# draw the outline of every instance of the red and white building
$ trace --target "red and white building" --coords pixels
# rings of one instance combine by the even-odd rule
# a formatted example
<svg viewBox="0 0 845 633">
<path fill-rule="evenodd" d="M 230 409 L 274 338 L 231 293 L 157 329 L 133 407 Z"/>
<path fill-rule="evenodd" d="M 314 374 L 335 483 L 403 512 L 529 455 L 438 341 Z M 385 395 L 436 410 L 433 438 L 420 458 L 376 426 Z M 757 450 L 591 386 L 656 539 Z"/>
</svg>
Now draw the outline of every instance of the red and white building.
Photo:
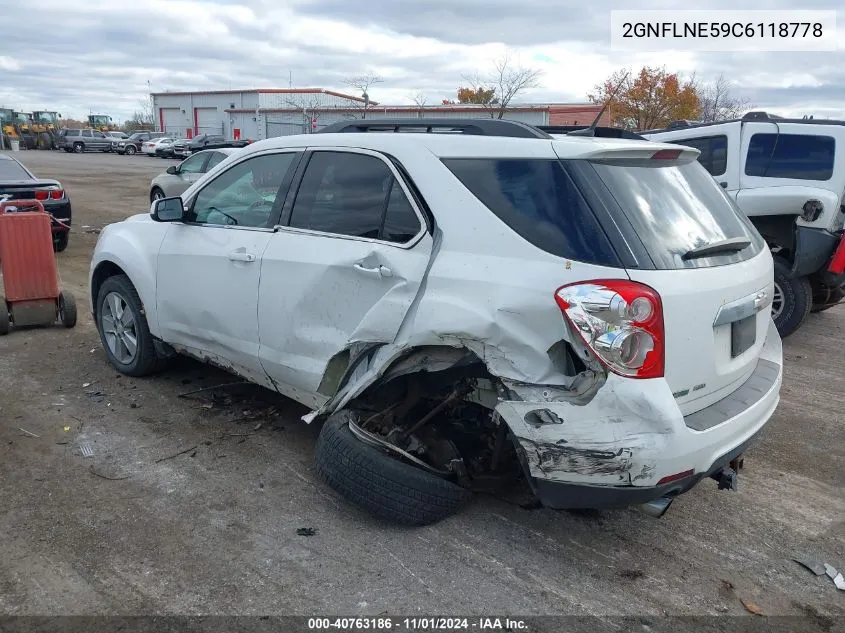
<svg viewBox="0 0 845 633">
<path fill-rule="evenodd" d="M 152 97 L 158 130 L 180 136 L 194 136 L 201 133 L 221 134 L 229 138 L 247 138 L 255 140 L 272 137 L 316 131 L 339 120 L 365 117 L 369 119 L 392 118 L 474 118 L 491 116 L 491 109 L 487 106 L 459 104 L 424 106 L 387 105 L 371 102 L 365 105 L 364 99 L 334 91 L 314 88 L 296 89 L 265 89 L 153 93 Z M 588 103 L 552 103 L 548 104 L 515 104 L 507 108 L 503 118 L 538 125 L 574 125 L 590 123 L 599 112 L 601 106 Z M 604 114 L 601 123 L 607 125 L 608 121 Z M 499 116 L 496 109 L 492 116 Z"/>
</svg>

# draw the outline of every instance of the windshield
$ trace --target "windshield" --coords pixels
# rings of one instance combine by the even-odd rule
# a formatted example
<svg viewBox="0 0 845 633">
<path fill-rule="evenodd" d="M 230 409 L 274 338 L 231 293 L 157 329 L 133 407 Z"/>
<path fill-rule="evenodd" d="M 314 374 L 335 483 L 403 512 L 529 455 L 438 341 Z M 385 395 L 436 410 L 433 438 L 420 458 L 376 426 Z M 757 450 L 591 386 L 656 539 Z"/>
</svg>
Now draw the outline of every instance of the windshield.
<svg viewBox="0 0 845 633">
<path fill-rule="evenodd" d="M 58 118 L 56 113 L 41 112 L 36 115 L 38 121 L 46 123 L 53 123 L 57 122 Z"/>
<path fill-rule="evenodd" d="M 642 242 L 657 268 L 662 269 L 694 268 L 728 264 L 747 260 L 759 253 L 764 244 L 759 234 L 727 194 L 698 162 L 663 167 L 641 166 L 629 166 L 620 161 L 612 164 L 582 161 L 567 161 L 576 164 L 576 171 L 583 177 L 600 181 L 599 193 L 625 216 Z M 683 259 L 684 255 L 695 249 L 730 239 L 750 239 L 751 245 L 739 251 L 724 252 L 707 257 Z"/>
</svg>

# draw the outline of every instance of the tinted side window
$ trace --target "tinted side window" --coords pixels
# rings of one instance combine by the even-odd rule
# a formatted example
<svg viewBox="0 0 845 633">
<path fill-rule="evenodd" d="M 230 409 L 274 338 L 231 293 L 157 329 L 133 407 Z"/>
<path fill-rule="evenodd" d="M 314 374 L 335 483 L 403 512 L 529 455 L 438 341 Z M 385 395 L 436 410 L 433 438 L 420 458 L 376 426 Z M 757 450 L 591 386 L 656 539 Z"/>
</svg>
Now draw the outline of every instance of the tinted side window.
<svg viewBox="0 0 845 633">
<path fill-rule="evenodd" d="M 82 136 L 85 137 L 92 137 L 92 131 L 90 130 L 83 130 L 82 132 Z"/>
<path fill-rule="evenodd" d="M 388 199 L 383 228 L 383 240 L 400 243 L 408 242 L 420 232 L 421 228 L 420 221 L 399 183 L 393 178 Z"/>
<path fill-rule="evenodd" d="M 350 236 L 404 242 L 418 233 L 420 227 L 410 203 L 387 165 L 381 159 L 368 155 L 339 152 L 316 152 L 309 162 L 293 207 L 289 225 L 293 227 Z"/>
<path fill-rule="evenodd" d="M 718 176 L 722 175 L 726 172 L 727 160 L 727 136 L 721 134 L 720 136 L 704 137 L 674 141 L 672 143 L 693 147 L 699 150 L 701 153 L 698 160 L 712 176 Z"/>
<path fill-rule="evenodd" d="M 444 163 L 461 182 L 493 213 L 513 230 L 532 244 L 554 255 L 583 262 L 619 267 L 621 263 L 592 211 L 558 161 L 547 159 L 443 159 Z"/>
<path fill-rule="evenodd" d="M 835 139 L 829 136 L 788 134 L 768 134 L 758 133 L 751 136 L 744 174 L 751 176 L 816 180 L 822 181 L 829 180 L 832 176 L 835 152 Z"/>
<path fill-rule="evenodd" d="M 248 227 L 266 227 L 277 200 L 282 201 L 289 181 L 286 177 L 297 155 L 293 151 L 259 156 L 248 159 L 231 167 L 215 177 L 197 194 L 192 209 L 195 222 L 216 225 L 230 225 Z"/>
</svg>

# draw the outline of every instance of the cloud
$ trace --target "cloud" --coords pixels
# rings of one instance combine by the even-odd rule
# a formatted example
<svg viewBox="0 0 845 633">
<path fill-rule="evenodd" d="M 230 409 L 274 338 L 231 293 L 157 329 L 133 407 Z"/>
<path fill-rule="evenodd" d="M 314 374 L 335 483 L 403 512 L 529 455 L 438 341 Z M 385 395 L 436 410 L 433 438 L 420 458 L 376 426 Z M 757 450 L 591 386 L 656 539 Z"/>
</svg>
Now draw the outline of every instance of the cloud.
<svg viewBox="0 0 845 633">
<path fill-rule="evenodd" d="M 130 116 L 147 94 L 147 81 L 155 91 L 274 87 L 318 87 L 346 91 L 345 78 L 365 72 L 376 72 L 386 79 L 371 90 L 371 98 L 382 103 L 411 103 L 411 96 L 421 90 L 430 104 L 453 96 L 464 75 L 488 71 L 494 58 L 510 47 L 522 63 L 543 70 L 541 86 L 520 96 L 521 101 L 583 101 L 593 86 L 617 68 L 664 64 L 670 69 L 710 81 L 721 73 L 757 106 L 788 115 L 810 114 L 845 117 L 845 53 L 769 53 L 765 54 L 687 53 L 612 53 L 609 45 L 610 9 L 679 9 L 688 6 L 676 0 L 607 1 L 592 9 L 574 0 L 427 0 L 424 4 L 393 0 L 199 0 L 138 0 L 104 3 L 93 0 L 29 0 L 24 3 L 5 3 L 5 24 L 28 24 L 32 15 L 51 15 L 50 36 L 33 38 L 29 29 L 6 29 L 0 59 L 0 105 L 23 109 L 56 109 L 67 115 L 84 116 L 91 110 L 122 119 Z M 708 0 L 707 9 L 735 8 L 736 0 Z M 769 0 L 768 8 L 798 8 L 798 0 Z M 837 0 L 815 2 L 813 9 L 836 8 Z M 845 43 L 845 25 L 839 23 L 840 40 Z"/>
</svg>

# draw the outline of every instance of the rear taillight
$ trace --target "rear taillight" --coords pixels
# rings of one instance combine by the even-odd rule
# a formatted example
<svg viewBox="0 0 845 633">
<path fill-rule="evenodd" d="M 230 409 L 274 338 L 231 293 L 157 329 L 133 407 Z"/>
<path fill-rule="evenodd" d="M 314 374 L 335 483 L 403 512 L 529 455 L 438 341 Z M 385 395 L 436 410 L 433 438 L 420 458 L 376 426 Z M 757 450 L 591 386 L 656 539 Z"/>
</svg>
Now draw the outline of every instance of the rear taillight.
<svg viewBox="0 0 845 633">
<path fill-rule="evenodd" d="M 47 200 L 50 196 L 50 191 L 46 190 L 39 190 L 34 192 L 34 199 L 41 201 Z"/>
<path fill-rule="evenodd" d="M 665 150 L 660 150 L 654 153 L 651 157 L 652 160 L 674 160 L 678 159 L 681 154 L 681 150 L 667 149 L 663 149 Z"/>
<path fill-rule="evenodd" d="M 55 200 L 57 200 L 62 199 L 64 195 L 64 191 L 61 189 L 55 189 L 50 191 L 50 197 Z"/>
<path fill-rule="evenodd" d="M 563 286 L 556 291 L 555 298 L 565 317 L 596 356 L 608 369 L 620 375 L 635 378 L 652 378 L 664 376 L 664 330 L 662 304 L 659 294 L 653 289 L 640 283 L 624 280 L 595 280 Z"/>
</svg>

